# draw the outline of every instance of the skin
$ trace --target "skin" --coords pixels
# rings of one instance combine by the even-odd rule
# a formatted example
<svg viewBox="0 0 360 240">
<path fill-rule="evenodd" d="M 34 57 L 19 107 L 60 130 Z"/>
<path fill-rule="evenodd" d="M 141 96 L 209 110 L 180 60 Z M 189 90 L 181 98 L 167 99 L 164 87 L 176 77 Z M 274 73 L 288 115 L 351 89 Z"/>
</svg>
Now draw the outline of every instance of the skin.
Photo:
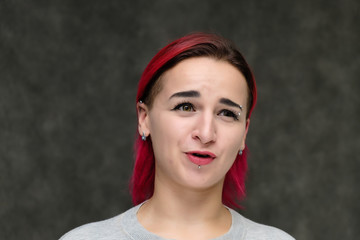
<svg viewBox="0 0 360 240">
<path fill-rule="evenodd" d="M 239 151 L 245 148 L 245 141 L 250 119 L 246 119 L 248 88 L 244 77 L 239 70 L 227 62 L 207 57 L 198 57 L 184 60 L 164 73 L 160 78 L 162 89 L 154 99 L 153 105 L 150 110 L 143 102 L 138 104 L 139 133 L 151 136 L 155 158 L 155 182 L 154 195 L 139 210 L 137 216 L 141 224 L 149 231 L 166 238 L 185 239 L 205 239 L 214 238 L 226 233 L 231 226 L 231 214 L 223 205 L 221 200 L 224 177 L 232 165 Z M 207 151 L 217 156 L 210 163 L 199 167 L 190 161 L 187 153 L 191 151 Z M 229 101 L 224 102 L 224 98 L 235 104 L 229 105 Z M 235 105 L 241 105 L 242 109 Z"/>
</svg>

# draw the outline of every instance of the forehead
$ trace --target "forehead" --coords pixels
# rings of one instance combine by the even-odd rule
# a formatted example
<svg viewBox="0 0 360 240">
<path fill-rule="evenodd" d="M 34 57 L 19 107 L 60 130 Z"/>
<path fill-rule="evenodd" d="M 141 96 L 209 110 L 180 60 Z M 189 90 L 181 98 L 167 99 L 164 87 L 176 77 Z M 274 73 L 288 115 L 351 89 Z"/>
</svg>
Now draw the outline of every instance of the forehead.
<svg viewBox="0 0 360 240">
<path fill-rule="evenodd" d="M 228 97 L 241 102 L 245 105 L 248 94 L 248 89 L 246 81 L 242 73 L 235 67 L 229 63 L 223 60 L 219 60 L 208 57 L 196 57 L 188 59 L 182 61 L 167 71 L 160 77 L 159 81 L 161 85 L 161 90 L 159 93 L 164 97 L 177 91 L 184 91 L 195 90 L 200 92 L 200 93 L 214 97 Z"/>
</svg>

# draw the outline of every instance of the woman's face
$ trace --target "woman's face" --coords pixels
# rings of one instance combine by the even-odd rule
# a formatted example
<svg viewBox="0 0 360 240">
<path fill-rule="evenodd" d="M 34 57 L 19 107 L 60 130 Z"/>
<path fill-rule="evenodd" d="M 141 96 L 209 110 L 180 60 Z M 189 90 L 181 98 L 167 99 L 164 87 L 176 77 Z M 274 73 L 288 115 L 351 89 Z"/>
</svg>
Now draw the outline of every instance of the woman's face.
<svg viewBox="0 0 360 240">
<path fill-rule="evenodd" d="M 249 120 L 246 119 L 248 92 L 246 80 L 239 70 L 227 62 L 206 57 L 197 57 L 184 60 L 164 73 L 159 80 L 161 84 L 161 90 L 155 98 L 151 110 L 144 104 L 138 104 L 139 124 L 139 132 L 150 135 L 155 157 L 155 181 L 175 187 L 179 186 L 194 189 L 204 189 L 216 186 L 222 186 L 225 175 L 232 165 L 240 149 L 244 149 Z"/>
</svg>

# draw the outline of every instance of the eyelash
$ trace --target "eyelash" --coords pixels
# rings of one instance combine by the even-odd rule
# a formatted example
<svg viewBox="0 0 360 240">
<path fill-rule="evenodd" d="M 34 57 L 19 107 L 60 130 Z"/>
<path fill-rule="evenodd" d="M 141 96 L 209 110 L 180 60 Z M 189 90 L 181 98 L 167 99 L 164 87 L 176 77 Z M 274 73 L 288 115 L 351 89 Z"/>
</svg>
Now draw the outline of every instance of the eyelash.
<svg viewBox="0 0 360 240">
<path fill-rule="evenodd" d="M 225 109 L 224 109 L 220 112 L 226 112 L 227 114 L 231 114 L 229 115 L 222 115 L 227 117 L 231 117 L 236 121 L 240 120 L 239 119 L 239 115 L 233 111 Z"/>
<path fill-rule="evenodd" d="M 178 110 L 185 111 L 180 109 L 183 108 L 185 106 L 190 106 L 194 112 L 195 108 L 192 103 L 188 102 L 183 102 L 178 104 L 171 110 L 177 111 L 175 110 Z"/>
<path fill-rule="evenodd" d="M 196 111 L 196 110 L 193 104 L 189 102 L 183 102 L 178 104 L 171 110 L 174 111 L 183 111 L 187 112 L 183 109 L 180 108 L 183 108 L 186 106 L 189 106 L 191 108 L 191 112 Z M 223 113 L 222 114 L 221 116 L 230 117 L 237 121 L 239 120 L 239 114 L 231 110 L 226 109 L 222 109 L 219 114 Z"/>
</svg>

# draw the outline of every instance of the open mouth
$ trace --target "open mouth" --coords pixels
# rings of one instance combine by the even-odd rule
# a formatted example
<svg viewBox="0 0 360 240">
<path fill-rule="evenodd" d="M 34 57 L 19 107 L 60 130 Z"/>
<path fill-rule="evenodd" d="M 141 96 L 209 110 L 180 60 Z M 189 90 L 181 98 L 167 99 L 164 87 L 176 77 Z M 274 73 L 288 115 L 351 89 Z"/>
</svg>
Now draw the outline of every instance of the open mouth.
<svg viewBox="0 0 360 240">
<path fill-rule="evenodd" d="M 192 153 L 192 155 L 197 157 L 204 158 L 210 158 L 211 156 L 207 154 Z"/>
<path fill-rule="evenodd" d="M 216 157 L 216 155 L 210 152 L 206 151 L 195 151 L 191 152 L 187 152 L 188 159 L 193 163 L 199 166 L 200 165 L 206 165 L 211 163 Z"/>
</svg>

